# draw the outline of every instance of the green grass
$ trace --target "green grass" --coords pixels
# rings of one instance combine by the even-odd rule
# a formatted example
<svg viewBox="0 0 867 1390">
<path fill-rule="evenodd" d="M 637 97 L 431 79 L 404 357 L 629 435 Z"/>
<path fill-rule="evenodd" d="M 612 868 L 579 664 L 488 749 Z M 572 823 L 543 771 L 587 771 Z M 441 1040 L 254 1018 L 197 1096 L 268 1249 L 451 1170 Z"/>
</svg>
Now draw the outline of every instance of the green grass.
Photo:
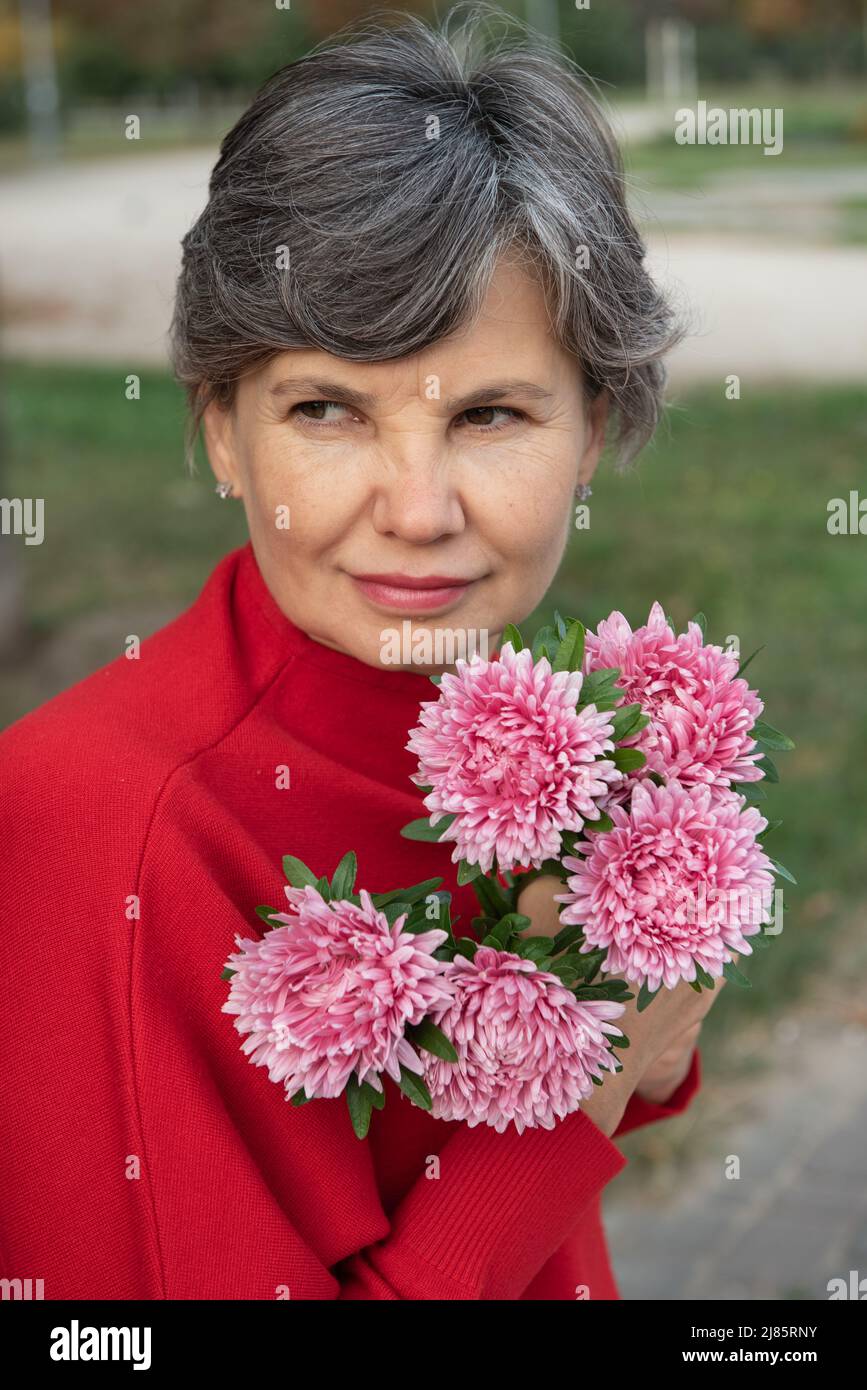
<svg viewBox="0 0 867 1390">
<path fill-rule="evenodd" d="M 708 615 L 710 637 L 718 642 L 737 634 L 744 656 L 765 643 L 748 674 L 765 701 L 767 720 L 793 737 L 797 751 L 776 756 L 782 783 L 769 787 L 764 813 L 785 823 L 768 840 L 768 851 L 793 871 L 799 887 L 786 886 L 785 933 L 748 964 L 753 990 L 731 989 L 726 1011 L 711 1011 L 707 1031 L 731 1025 L 738 1009 L 769 1006 L 823 967 L 829 936 L 863 890 L 863 864 L 867 858 L 867 815 L 863 772 L 867 759 L 867 706 L 864 699 L 864 617 L 867 610 L 867 536 L 830 536 L 826 529 L 828 500 L 859 488 L 866 498 L 867 395 L 855 389 L 798 389 L 725 400 L 721 390 L 697 390 L 677 403 L 665 428 L 634 470 L 623 475 L 604 469 L 594 484 L 590 530 L 573 532 L 566 560 L 547 603 L 592 625 L 616 607 L 635 625 L 645 620 L 652 599 L 658 599 L 680 628 L 698 610 Z"/>
<path fill-rule="evenodd" d="M 240 113 L 240 107 L 231 114 L 218 112 L 211 115 L 202 115 L 196 121 L 164 120 L 155 126 L 147 125 L 140 141 L 127 140 L 124 131 L 122 112 L 113 119 L 106 118 L 104 125 L 80 130 L 62 130 L 59 142 L 58 157 L 62 162 L 75 163 L 129 156 L 132 150 L 146 157 L 156 154 L 203 147 L 215 152 L 220 141 Z M 33 164 L 33 152 L 27 135 L 17 132 L 0 136 L 0 174 L 12 175 L 26 171 Z"/>
<path fill-rule="evenodd" d="M 842 240 L 848 244 L 863 245 L 867 244 L 867 196 L 863 197 L 853 197 L 842 200 L 838 206 L 838 214 L 840 218 L 840 235 Z"/>
<path fill-rule="evenodd" d="M 788 87 L 702 88 L 699 95 L 710 107 L 783 110 L 783 147 L 779 155 L 767 156 L 760 145 L 678 145 L 674 138 L 674 120 L 672 114 L 671 131 L 647 142 L 630 141 L 625 151 L 627 175 L 636 186 L 698 191 L 720 175 L 738 175 L 814 169 L 867 164 L 867 101 L 861 88 L 842 83 L 837 87 Z M 683 101 L 680 105 L 695 107 L 695 102 Z"/>
<path fill-rule="evenodd" d="M 185 604 L 197 591 L 215 556 L 246 538 L 242 508 L 221 505 L 213 493 L 214 480 L 204 460 L 195 479 L 186 474 L 183 461 L 184 402 L 180 389 L 163 373 L 142 371 L 139 401 L 125 399 L 126 370 L 15 364 L 6 370 L 6 423 L 10 446 L 3 487 L 7 496 L 45 497 L 45 526 L 51 544 L 24 548 L 32 621 L 39 629 L 52 630 L 78 615 L 113 600 Z"/>
<path fill-rule="evenodd" d="M 843 166 L 864 166 L 867 162 L 867 142 L 836 140 L 792 140 L 784 128 L 784 143 L 779 155 L 766 156 L 761 145 L 678 145 L 671 136 L 629 145 L 624 153 L 627 179 L 637 190 L 658 188 L 688 191 L 699 191 L 721 175 L 770 175 L 772 171 L 809 170 Z"/>
<path fill-rule="evenodd" d="M 783 783 L 768 790 L 767 814 L 785 821 L 769 842 L 769 850 L 795 873 L 800 886 L 786 889 L 785 933 L 747 967 L 755 983 L 750 993 L 730 987 L 726 1010 L 712 1010 L 706 1031 L 732 1026 L 742 1008 L 769 1008 L 822 969 L 832 935 L 863 891 L 861 867 L 867 858 L 867 809 L 863 779 L 867 757 L 867 706 L 864 699 L 864 616 L 867 611 L 867 537 L 827 534 L 827 501 L 859 487 L 866 496 L 867 398 L 858 389 L 799 389 L 745 393 L 741 401 L 725 401 L 721 389 L 695 391 L 676 403 L 658 437 L 636 469 L 623 475 L 604 467 L 594 484 L 590 530 L 575 533 L 548 603 L 591 624 L 618 607 L 637 625 L 657 598 L 680 626 L 702 609 L 716 641 L 735 633 L 745 654 L 766 643 L 749 672 L 765 700 L 767 718 L 796 741 L 796 752 L 778 757 Z M 180 392 L 163 374 L 144 373 L 140 402 L 126 401 L 122 371 L 14 365 L 6 373 L 8 457 L 2 487 L 7 496 L 43 496 L 48 544 L 20 549 L 29 620 L 41 633 L 57 630 L 75 617 L 117 602 L 184 606 L 192 601 L 218 557 L 246 538 L 242 509 L 219 504 L 204 463 L 196 480 L 185 475 L 182 458 L 183 407 Z M 3 720 L 20 715 L 7 684 Z"/>
</svg>

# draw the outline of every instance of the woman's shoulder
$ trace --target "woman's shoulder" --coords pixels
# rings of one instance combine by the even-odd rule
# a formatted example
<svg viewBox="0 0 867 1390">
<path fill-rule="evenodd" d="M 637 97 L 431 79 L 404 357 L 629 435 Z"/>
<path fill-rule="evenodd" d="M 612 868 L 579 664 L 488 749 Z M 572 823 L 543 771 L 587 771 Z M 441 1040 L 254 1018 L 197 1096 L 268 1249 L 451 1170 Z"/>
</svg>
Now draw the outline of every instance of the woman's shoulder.
<svg viewBox="0 0 867 1390">
<path fill-rule="evenodd" d="M 228 587 L 235 551 L 218 564 L 195 601 L 181 615 L 138 644 L 126 641 L 124 653 L 15 722 L 0 734 L 0 836 L 27 852 L 28 844 L 53 835 L 91 855 L 100 853 L 106 843 L 134 836 L 147 822 L 163 784 L 173 771 L 219 740 L 249 704 L 250 693 L 234 669 Z"/>
</svg>

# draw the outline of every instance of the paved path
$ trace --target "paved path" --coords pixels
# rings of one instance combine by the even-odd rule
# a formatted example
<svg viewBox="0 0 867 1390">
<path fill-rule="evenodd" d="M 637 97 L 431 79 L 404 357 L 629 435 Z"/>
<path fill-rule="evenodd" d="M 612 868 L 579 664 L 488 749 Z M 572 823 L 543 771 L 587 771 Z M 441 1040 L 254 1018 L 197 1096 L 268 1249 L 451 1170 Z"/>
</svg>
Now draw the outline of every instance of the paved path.
<svg viewBox="0 0 867 1390">
<path fill-rule="evenodd" d="M 605 1199 L 606 1224 L 621 1295 L 627 1299 L 828 1299 L 828 1281 L 855 1270 L 867 1280 L 867 1009 L 852 1002 L 864 998 L 864 946 L 858 947 L 859 958 L 844 945 L 849 958 L 828 973 L 823 995 L 790 1010 L 770 1028 L 757 1019 L 744 1043 L 743 1055 L 760 1053 L 770 1067 L 761 1081 L 735 1081 L 727 1088 L 718 1078 L 708 1079 L 693 1104 L 695 1112 L 655 1128 L 679 1126 L 680 1144 L 700 1151 L 669 1184 L 667 1199 L 633 1181 L 629 1189 L 615 1183 Z M 725 1177 L 731 1155 L 740 1159 L 740 1178 Z M 670 1171 L 679 1144 L 660 1156 Z"/>
<path fill-rule="evenodd" d="M 0 179 L 4 216 L 0 232 L 0 286 L 5 302 L 3 349 L 11 356 L 116 362 L 123 368 L 165 362 L 165 340 L 180 257 L 180 240 L 204 203 L 213 150 L 197 150 L 150 155 L 132 145 L 120 158 L 29 171 Z M 649 242 L 653 267 L 689 310 L 696 332 L 671 358 L 674 383 L 740 375 L 743 391 L 760 379 L 865 379 L 867 375 L 867 246 L 818 246 L 678 231 L 665 234 L 665 200 L 653 195 Z M 710 200 L 705 221 L 717 229 L 724 219 Z M 841 173 L 831 192 L 837 192 L 840 178 L 849 190 L 852 173 Z M 768 198 L 764 184 L 755 197 Z"/>
</svg>

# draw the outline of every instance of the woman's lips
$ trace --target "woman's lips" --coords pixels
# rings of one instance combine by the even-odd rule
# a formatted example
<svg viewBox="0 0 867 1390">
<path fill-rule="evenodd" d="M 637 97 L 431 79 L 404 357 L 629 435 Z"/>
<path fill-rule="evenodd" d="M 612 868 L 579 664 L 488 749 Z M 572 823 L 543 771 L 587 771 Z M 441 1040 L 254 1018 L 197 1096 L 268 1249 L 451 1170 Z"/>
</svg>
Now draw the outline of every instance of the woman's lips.
<svg viewBox="0 0 867 1390">
<path fill-rule="evenodd" d="M 444 609 L 460 600 L 474 581 L 434 575 L 416 578 L 410 576 L 389 574 L 352 576 L 354 582 L 371 602 L 382 608 L 403 612 L 428 613 Z"/>
</svg>

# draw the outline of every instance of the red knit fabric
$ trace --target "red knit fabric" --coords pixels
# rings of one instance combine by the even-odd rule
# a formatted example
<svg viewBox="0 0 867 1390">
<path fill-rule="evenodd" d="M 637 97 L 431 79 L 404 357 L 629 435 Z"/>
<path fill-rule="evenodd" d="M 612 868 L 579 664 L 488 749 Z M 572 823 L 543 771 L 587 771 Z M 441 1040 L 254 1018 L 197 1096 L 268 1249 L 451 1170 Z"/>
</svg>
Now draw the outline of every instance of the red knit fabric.
<svg viewBox="0 0 867 1390">
<path fill-rule="evenodd" d="M 398 829 L 421 811 L 405 739 L 431 683 L 418 673 L 379 671 L 312 641 L 284 617 L 266 587 L 249 544 L 224 557 L 189 610 L 142 644 L 139 660 L 120 658 L 19 721 L 0 736 L 5 960 L 0 1109 L 0 1252 L 3 1278 L 44 1279 L 45 1298 L 573 1299 L 582 1285 L 593 1299 L 617 1298 L 600 1221 L 599 1195 L 627 1162 L 615 1144 L 583 1113 L 523 1135 L 432 1120 L 386 1080 L 387 1105 L 373 1116 L 369 1140 L 356 1140 L 342 1099 L 292 1108 L 280 1088 L 242 1054 L 219 973 L 238 935 L 258 934 L 257 903 L 284 908 L 281 856 L 292 851 L 319 873 L 331 873 L 345 849 L 358 851 L 360 885 L 376 892 L 441 874 L 466 930 L 475 911 L 471 888 L 457 888 L 449 847 L 402 840 Z M 698 1052 L 686 1079 L 666 1107 L 631 1101 L 619 1132 L 685 1109 L 700 1084 Z M 277 789 L 279 769 L 286 767 L 291 787 Z"/>
</svg>

